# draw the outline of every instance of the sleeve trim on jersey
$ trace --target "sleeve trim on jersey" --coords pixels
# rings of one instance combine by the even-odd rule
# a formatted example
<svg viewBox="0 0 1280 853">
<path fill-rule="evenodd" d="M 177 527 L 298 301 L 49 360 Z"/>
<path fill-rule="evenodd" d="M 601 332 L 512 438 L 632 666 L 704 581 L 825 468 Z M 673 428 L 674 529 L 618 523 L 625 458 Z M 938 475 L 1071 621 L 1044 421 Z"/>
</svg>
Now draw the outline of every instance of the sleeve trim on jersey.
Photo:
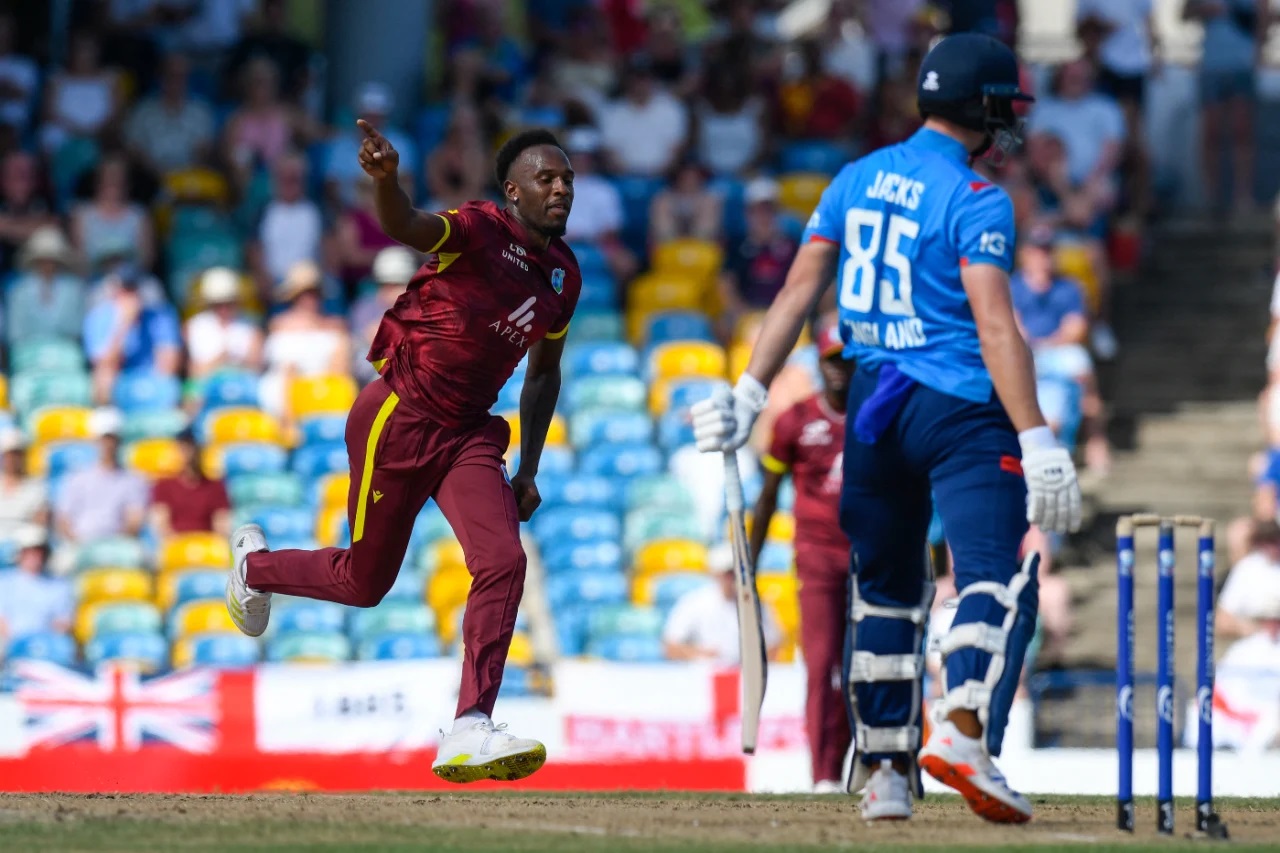
<svg viewBox="0 0 1280 853">
<path fill-rule="evenodd" d="M 443 235 L 440 239 L 427 253 L 432 254 L 437 253 L 440 248 L 444 245 L 451 235 L 451 224 L 448 218 L 440 214 L 432 214 L 439 218 L 444 224 L 444 231 Z"/>
<path fill-rule="evenodd" d="M 556 340 L 564 337 L 569 329 L 569 325 L 567 323 L 564 328 L 556 332 L 549 332 L 545 335 L 545 339 L 552 340 Z"/>
<path fill-rule="evenodd" d="M 812 243 L 817 242 L 835 245 L 839 244 L 838 240 L 830 238 L 820 234 L 814 233 L 809 236 L 808 242 Z"/>
<path fill-rule="evenodd" d="M 972 258 L 964 256 L 961 257 L 959 262 L 961 269 L 973 265 L 991 265 L 1003 270 L 1007 270 L 1007 266 L 1003 259 L 998 259 L 991 256 L 984 256 L 980 255 Z"/>
<path fill-rule="evenodd" d="M 764 454 L 760 459 L 762 467 L 774 474 L 783 475 L 787 474 L 790 469 L 789 465 L 779 460 L 771 454 Z"/>
</svg>

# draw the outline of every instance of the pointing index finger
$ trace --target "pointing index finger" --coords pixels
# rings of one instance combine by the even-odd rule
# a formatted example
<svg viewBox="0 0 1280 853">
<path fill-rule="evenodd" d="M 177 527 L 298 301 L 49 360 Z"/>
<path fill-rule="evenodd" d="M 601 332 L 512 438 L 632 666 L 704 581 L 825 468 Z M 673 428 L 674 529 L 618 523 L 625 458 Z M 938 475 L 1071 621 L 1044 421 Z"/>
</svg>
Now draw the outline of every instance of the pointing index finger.
<svg viewBox="0 0 1280 853">
<path fill-rule="evenodd" d="M 372 126 L 369 122 L 363 119 L 357 119 L 357 125 L 365 134 L 368 138 L 375 141 L 381 138 L 381 136 L 377 129 Z"/>
</svg>

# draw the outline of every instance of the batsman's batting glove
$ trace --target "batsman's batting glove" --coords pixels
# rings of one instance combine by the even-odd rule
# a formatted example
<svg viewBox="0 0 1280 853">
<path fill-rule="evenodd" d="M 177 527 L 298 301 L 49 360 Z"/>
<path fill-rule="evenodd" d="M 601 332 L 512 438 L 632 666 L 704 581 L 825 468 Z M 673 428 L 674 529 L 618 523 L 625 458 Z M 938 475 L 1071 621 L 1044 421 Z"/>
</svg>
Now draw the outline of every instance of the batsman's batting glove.
<svg viewBox="0 0 1280 853">
<path fill-rule="evenodd" d="M 1047 532 L 1064 533 L 1078 531 L 1082 518 L 1082 501 L 1076 471 L 1069 452 L 1059 445 L 1049 427 L 1038 427 L 1018 433 L 1022 452 L 1022 466 L 1028 490 L 1027 505 L 1027 520 Z"/>
<path fill-rule="evenodd" d="M 711 397 L 694 405 L 691 410 L 696 446 L 702 452 L 733 452 L 746 443 L 756 418 L 768 402 L 767 390 L 756 378 L 744 373 L 731 391 L 725 386 L 718 387 Z"/>
</svg>

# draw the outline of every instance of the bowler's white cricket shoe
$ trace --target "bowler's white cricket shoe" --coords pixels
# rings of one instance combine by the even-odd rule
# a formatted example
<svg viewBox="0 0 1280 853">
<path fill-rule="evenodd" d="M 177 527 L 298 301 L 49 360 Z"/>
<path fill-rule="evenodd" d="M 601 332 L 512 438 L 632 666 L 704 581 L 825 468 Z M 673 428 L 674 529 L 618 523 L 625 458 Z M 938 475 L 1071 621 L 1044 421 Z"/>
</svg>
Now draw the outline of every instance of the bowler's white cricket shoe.
<svg viewBox="0 0 1280 853">
<path fill-rule="evenodd" d="M 908 820 L 912 815 L 912 795 L 907 777 L 893 768 L 892 763 L 886 759 L 871 774 L 862 790 L 862 798 L 860 806 L 862 818 L 867 822 Z"/>
<path fill-rule="evenodd" d="M 843 795 L 847 793 L 844 784 L 837 780 L 831 780 L 820 780 L 814 783 L 812 791 L 813 795 Z"/>
<path fill-rule="evenodd" d="M 495 726 L 491 720 L 480 719 L 458 732 L 443 735 L 432 770 L 438 777 L 446 781 L 461 784 L 484 780 L 514 781 L 527 777 L 542 767 L 546 759 L 546 747 L 537 740 L 518 738 L 506 732 L 506 723 Z"/>
<path fill-rule="evenodd" d="M 231 538 L 232 564 L 226 583 L 226 605 L 233 622 L 242 633 L 252 637 L 262 636 L 267 627 L 270 615 L 271 594 L 255 591 L 248 586 L 246 580 L 247 556 L 251 553 L 268 551 L 264 532 L 258 524 L 245 524 L 236 529 Z"/>
<path fill-rule="evenodd" d="M 973 812 L 988 821 L 998 823 L 1023 823 L 1031 820 L 1032 808 L 1027 799 L 1012 789 L 996 767 L 980 741 L 960 733 L 952 722 L 944 720 L 935 727 L 919 758 L 920 767 L 939 781 L 960 793 Z"/>
</svg>

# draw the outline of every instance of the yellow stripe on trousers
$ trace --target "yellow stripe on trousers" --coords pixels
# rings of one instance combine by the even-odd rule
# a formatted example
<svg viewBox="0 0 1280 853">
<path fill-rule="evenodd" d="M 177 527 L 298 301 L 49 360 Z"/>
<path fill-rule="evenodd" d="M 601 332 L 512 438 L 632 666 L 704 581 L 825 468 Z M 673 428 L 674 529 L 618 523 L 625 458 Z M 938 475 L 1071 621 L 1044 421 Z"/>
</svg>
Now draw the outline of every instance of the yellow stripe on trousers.
<svg viewBox="0 0 1280 853">
<path fill-rule="evenodd" d="M 375 462 L 378 441 L 387 421 L 401 399 L 393 392 L 386 398 L 372 424 L 367 442 L 354 523 L 352 533 L 352 544 L 358 542 L 363 538 L 367 505 Z"/>
</svg>

